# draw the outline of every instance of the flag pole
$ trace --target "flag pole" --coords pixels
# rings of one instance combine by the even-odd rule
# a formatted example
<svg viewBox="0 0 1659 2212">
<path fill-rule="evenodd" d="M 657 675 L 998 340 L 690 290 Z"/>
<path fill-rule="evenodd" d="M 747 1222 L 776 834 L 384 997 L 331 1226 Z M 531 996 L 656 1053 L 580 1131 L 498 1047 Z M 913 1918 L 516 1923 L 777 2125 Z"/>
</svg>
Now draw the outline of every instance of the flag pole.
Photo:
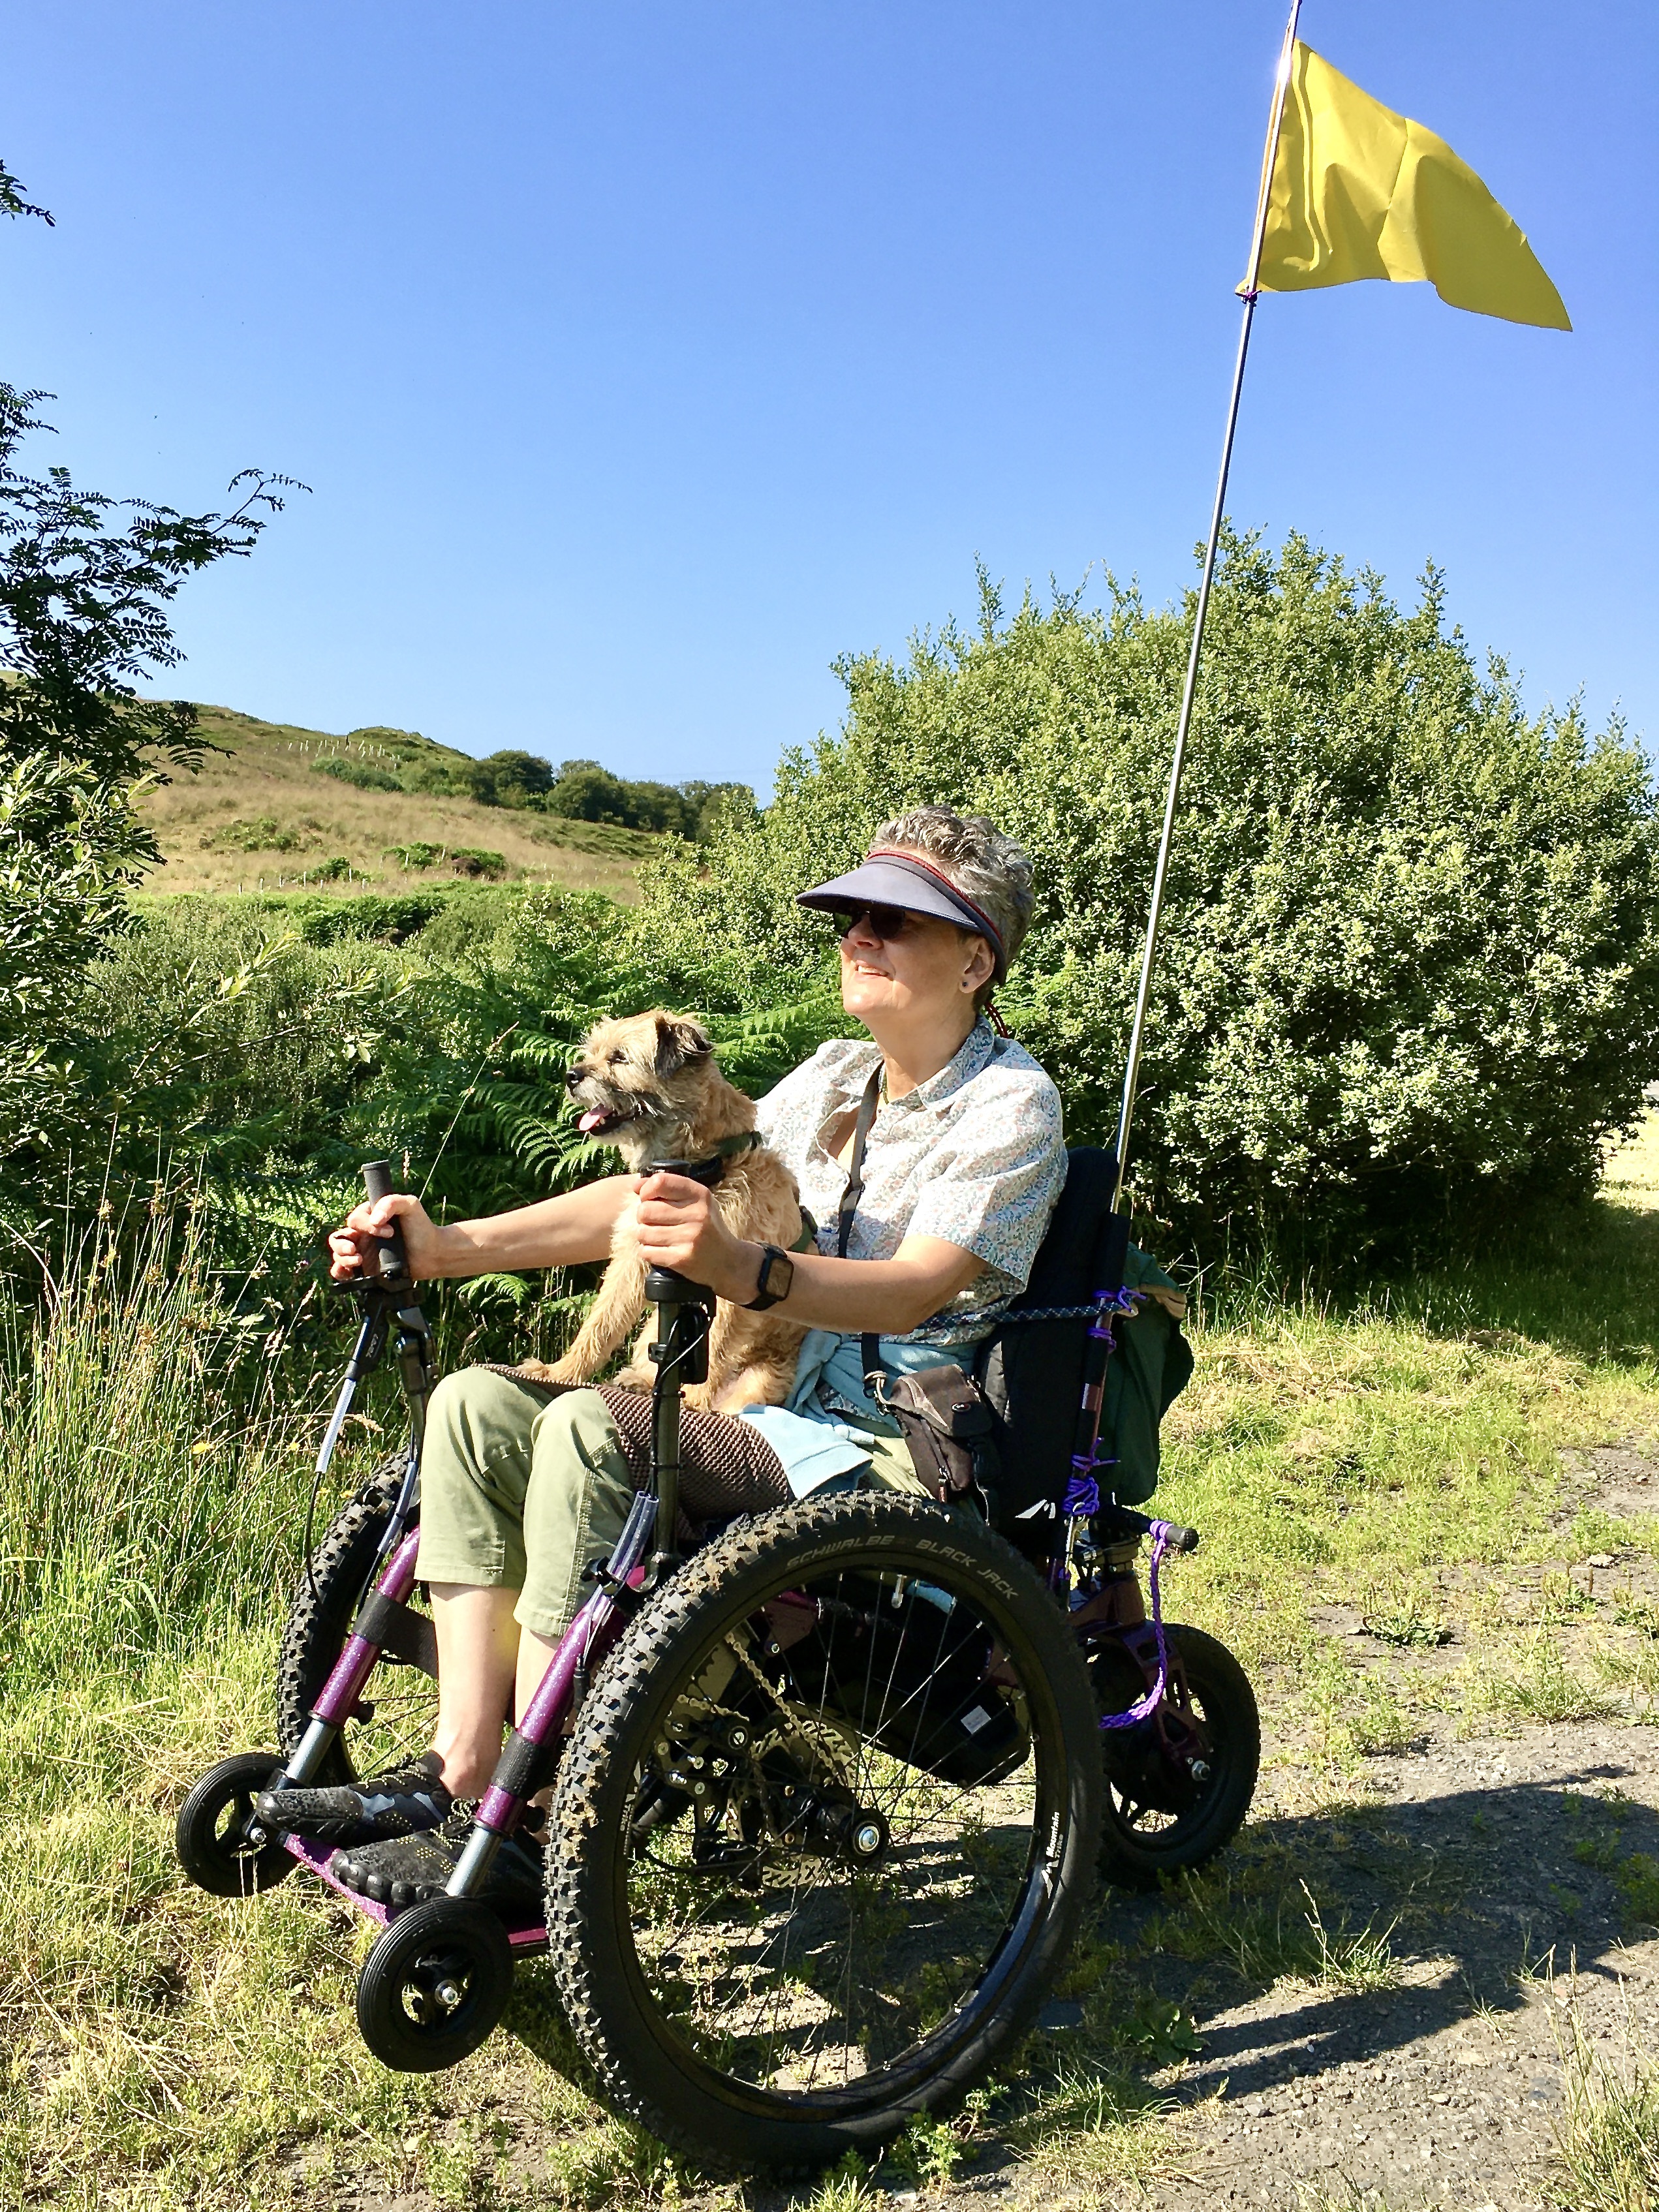
<svg viewBox="0 0 1659 2212">
<path fill-rule="evenodd" d="M 1278 138 L 1288 87 L 1301 0 L 1291 1 L 1273 92 L 1246 281 L 1242 288 L 1243 313 L 1214 501 L 1198 596 L 1152 893 L 1151 904 L 1127 1064 L 1115 1146 L 1117 1170 L 1113 1209 L 1121 1209 L 1127 1178 L 1129 1141 L 1178 795 L 1194 707 L 1203 636 L 1213 579 L 1267 224 L 1269 190 Z"/>
</svg>

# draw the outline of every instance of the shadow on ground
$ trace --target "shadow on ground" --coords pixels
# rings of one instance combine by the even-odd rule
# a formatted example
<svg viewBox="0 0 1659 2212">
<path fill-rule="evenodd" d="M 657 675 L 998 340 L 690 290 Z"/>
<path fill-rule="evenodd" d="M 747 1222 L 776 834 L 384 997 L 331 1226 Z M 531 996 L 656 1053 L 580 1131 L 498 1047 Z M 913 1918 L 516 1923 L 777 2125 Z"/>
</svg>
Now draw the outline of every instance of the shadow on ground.
<svg viewBox="0 0 1659 2212">
<path fill-rule="evenodd" d="M 1204 2042 L 1202 2060 L 1188 2079 L 1203 2088 L 1225 2075 L 1234 2094 L 1271 2087 L 1317 2067 L 1377 2057 L 1464 2021 L 1522 2009 L 1529 1982 L 1552 1972 L 1616 1986 L 1629 1967 L 1626 1949 L 1659 1858 L 1659 1814 L 1623 1792 L 1638 1771 L 1616 1756 L 1570 1766 L 1550 1780 L 1472 1789 L 1368 1810 L 1266 1820 L 1249 1829 L 1228 1861 L 1188 1894 L 1154 1901 L 1105 1898 L 1097 1917 L 1097 1935 L 1122 1945 L 1161 1991 L 1191 2012 Z M 1276 1974 L 1301 1965 L 1329 1977 L 1280 2000 L 1268 2018 L 1206 2021 L 1267 1993 Z"/>
</svg>

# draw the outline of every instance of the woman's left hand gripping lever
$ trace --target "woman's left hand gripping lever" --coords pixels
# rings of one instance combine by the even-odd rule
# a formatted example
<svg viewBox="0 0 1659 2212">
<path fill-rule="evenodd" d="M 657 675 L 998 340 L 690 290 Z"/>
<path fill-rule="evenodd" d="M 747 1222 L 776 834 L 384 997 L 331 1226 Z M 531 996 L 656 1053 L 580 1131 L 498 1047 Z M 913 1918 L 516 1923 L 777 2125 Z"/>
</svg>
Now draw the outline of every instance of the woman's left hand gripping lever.
<svg viewBox="0 0 1659 2212">
<path fill-rule="evenodd" d="M 370 1291 L 385 1281 L 399 1301 L 399 1346 L 423 1351 L 428 1330 L 412 1299 L 414 1282 L 433 1271 L 439 1231 L 417 1197 L 389 1190 L 390 1170 L 384 1162 L 374 1162 L 362 1170 L 368 1194 L 329 1240 L 331 1278 L 343 1289 Z M 316 1474 L 320 1479 L 326 1472 L 360 1382 L 380 1362 L 388 1332 L 390 1299 L 373 1297 L 365 1300 L 362 1325 L 317 1458 Z M 419 1358 L 407 1379 L 423 1393 L 429 1379 Z"/>
</svg>

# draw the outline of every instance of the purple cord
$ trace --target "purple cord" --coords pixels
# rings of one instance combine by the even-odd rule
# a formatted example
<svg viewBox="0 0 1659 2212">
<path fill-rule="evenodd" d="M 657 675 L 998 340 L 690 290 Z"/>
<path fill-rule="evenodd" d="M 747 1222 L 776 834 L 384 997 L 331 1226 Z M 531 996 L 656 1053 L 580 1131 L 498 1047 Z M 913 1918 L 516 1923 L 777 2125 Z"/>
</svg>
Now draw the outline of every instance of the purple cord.
<svg viewBox="0 0 1659 2212">
<path fill-rule="evenodd" d="M 1152 1524 L 1152 1544 L 1149 1575 L 1153 1623 L 1158 1660 L 1158 1677 L 1152 1687 L 1122 1713 L 1101 1717 L 1097 1724 L 1102 1730 L 1122 1729 L 1138 1724 L 1154 1714 L 1165 1695 L 1168 1680 L 1167 1644 L 1160 1612 L 1159 1571 L 1170 1536 L 1170 1524 L 1157 1519 Z"/>
</svg>

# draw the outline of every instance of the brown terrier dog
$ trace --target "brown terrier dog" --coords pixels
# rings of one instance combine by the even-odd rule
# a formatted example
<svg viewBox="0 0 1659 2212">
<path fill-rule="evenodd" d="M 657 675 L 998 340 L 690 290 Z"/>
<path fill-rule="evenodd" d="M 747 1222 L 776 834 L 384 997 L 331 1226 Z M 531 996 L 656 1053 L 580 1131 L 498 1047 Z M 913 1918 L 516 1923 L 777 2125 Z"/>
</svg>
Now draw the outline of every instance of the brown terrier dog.
<svg viewBox="0 0 1659 2212">
<path fill-rule="evenodd" d="M 653 1160 L 724 1161 L 723 1173 L 712 1192 L 713 1203 L 734 1236 L 788 1250 L 803 1234 L 797 1183 L 780 1158 L 754 1139 L 755 1103 L 720 1075 L 708 1035 L 690 1018 L 660 1010 L 598 1024 L 590 1031 L 567 1080 L 582 1131 L 617 1147 L 629 1172 L 641 1173 Z M 782 1402 L 793 1383 L 804 1324 L 719 1302 L 710 1327 L 708 1380 L 684 1393 L 688 1404 L 730 1414 L 749 1405 Z M 567 1384 L 590 1382 L 618 1350 L 645 1310 L 646 1265 L 638 1250 L 636 1205 L 629 1203 L 613 1233 L 612 1255 L 592 1308 L 568 1353 L 548 1371 L 550 1380 Z M 648 1390 L 653 1377 L 645 1354 L 649 1324 L 630 1364 L 614 1380 L 625 1387 Z"/>
</svg>

